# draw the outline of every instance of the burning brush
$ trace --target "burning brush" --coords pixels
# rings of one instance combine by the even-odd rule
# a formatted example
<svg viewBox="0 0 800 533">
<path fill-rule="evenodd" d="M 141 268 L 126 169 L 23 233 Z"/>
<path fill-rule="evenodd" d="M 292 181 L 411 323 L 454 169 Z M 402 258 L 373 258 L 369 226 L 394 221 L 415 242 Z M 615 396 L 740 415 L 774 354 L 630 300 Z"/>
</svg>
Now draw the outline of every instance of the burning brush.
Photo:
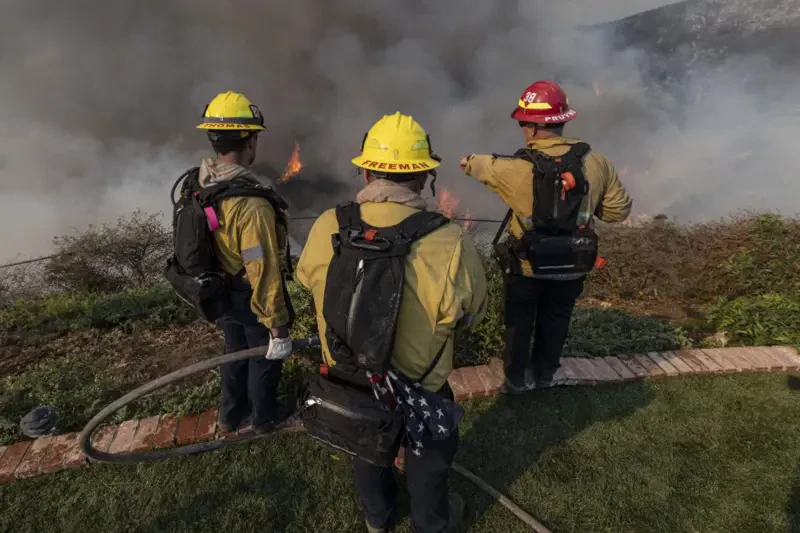
<svg viewBox="0 0 800 533">
<path fill-rule="evenodd" d="M 287 163 L 286 167 L 279 180 L 282 183 L 287 182 L 301 171 L 304 165 L 300 160 L 300 146 L 299 142 L 295 141 L 294 149 L 290 158 Z"/>
<path fill-rule="evenodd" d="M 461 198 L 451 192 L 447 187 L 442 187 L 441 190 L 439 197 L 438 195 L 436 210 L 447 217 L 452 219 L 458 215 L 457 209 L 461 202 Z M 473 225 L 472 217 L 468 209 L 463 217 L 462 225 L 465 229 L 469 229 Z"/>
</svg>

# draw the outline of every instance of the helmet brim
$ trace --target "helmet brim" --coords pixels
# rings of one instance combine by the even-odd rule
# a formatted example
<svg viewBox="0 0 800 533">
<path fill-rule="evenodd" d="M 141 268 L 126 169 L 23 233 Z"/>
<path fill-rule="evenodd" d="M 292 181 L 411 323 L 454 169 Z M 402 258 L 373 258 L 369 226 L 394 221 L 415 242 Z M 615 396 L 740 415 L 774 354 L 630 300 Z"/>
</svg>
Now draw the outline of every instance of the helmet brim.
<svg viewBox="0 0 800 533">
<path fill-rule="evenodd" d="M 197 129 L 208 130 L 231 131 L 261 131 L 265 130 L 265 127 L 261 125 L 249 124 L 236 124 L 214 123 L 203 123 L 196 126 Z"/>
<path fill-rule="evenodd" d="M 515 120 L 525 122 L 540 124 L 556 124 L 569 122 L 577 117 L 578 113 L 573 108 L 564 113 L 552 114 L 533 115 L 529 113 L 526 113 L 524 109 L 518 107 L 509 115 Z"/>
<path fill-rule="evenodd" d="M 430 171 L 440 166 L 441 163 L 430 157 L 419 159 L 381 161 L 361 155 L 351 160 L 354 165 L 363 169 L 389 173 L 400 173 Z"/>
</svg>

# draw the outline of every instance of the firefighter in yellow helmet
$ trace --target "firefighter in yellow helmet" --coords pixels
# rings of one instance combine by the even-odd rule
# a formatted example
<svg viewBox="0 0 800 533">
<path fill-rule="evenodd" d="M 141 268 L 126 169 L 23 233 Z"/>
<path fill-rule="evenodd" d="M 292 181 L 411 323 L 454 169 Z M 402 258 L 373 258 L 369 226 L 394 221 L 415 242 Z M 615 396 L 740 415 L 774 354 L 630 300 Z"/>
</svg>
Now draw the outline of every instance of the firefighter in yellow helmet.
<svg viewBox="0 0 800 533">
<path fill-rule="evenodd" d="M 225 353 L 263 346 L 265 355 L 244 361 L 221 366 L 221 388 L 222 394 L 219 422 L 222 432 L 234 431 L 249 417 L 255 432 L 267 431 L 279 420 L 277 390 L 282 368 L 282 360 L 291 354 L 290 326 L 294 316 L 285 283 L 289 272 L 287 227 L 285 213 L 286 205 L 274 191 L 264 186 L 250 168 L 256 157 L 259 135 L 265 128 L 262 113 L 245 95 L 229 91 L 217 95 L 204 110 L 202 123 L 196 127 L 207 131 L 215 157 L 204 158 L 196 174 L 196 185 L 201 195 L 215 193 L 215 199 L 211 202 L 212 211 L 207 210 L 209 228 L 213 230 L 213 251 L 217 264 L 229 280 L 225 312 L 215 321 L 224 333 Z"/>
<path fill-rule="evenodd" d="M 478 323 L 484 316 L 486 304 L 486 281 L 481 258 L 469 236 L 457 225 L 435 213 L 428 212 L 421 193 L 440 160 L 432 153 L 426 131 L 411 117 L 398 112 L 378 120 L 363 138 L 361 154 L 351 161 L 362 170 L 367 185 L 355 196 L 357 202 L 326 211 L 315 221 L 297 266 L 297 280 L 312 291 L 325 361 L 333 370 L 345 365 L 345 352 L 330 343 L 344 334 L 343 344 L 356 351 L 350 339 L 354 332 L 371 332 L 366 341 L 372 345 L 382 343 L 381 332 L 387 330 L 394 333 L 387 350 L 393 375 L 412 386 L 393 386 L 396 402 L 428 406 L 439 401 L 448 406 L 457 408 L 446 380 L 453 368 L 453 339 L 456 329 Z M 448 474 L 458 443 L 457 422 L 448 437 L 438 441 L 425 432 L 406 455 L 405 466 L 411 505 L 411 518 L 414 530 L 422 533 L 455 531 L 463 512 L 463 499 L 448 491 Z M 401 263 L 404 276 L 396 321 L 388 326 L 370 315 L 380 313 L 383 302 L 392 302 L 394 298 L 382 297 L 381 288 L 370 284 L 370 293 L 356 303 L 352 287 L 330 281 L 343 247 L 381 245 L 381 237 L 400 227 L 410 235 L 417 234 L 412 222 L 419 219 L 435 221 L 434 230 L 411 242 Z M 369 532 L 387 531 L 395 510 L 395 487 L 391 466 L 379 466 L 357 457 L 354 461 L 355 479 Z M 344 311 L 330 308 L 331 301 L 344 302 L 348 321 L 360 316 L 358 305 L 366 306 L 367 322 L 351 324 L 348 332 L 332 331 Z M 430 396 L 423 402 L 402 399 L 403 389 Z M 432 409 L 408 415 L 419 420 L 445 415 Z M 371 282 L 369 267 L 357 260 L 363 285 Z M 350 224 L 341 229 L 343 212 L 351 208 Z"/>
<path fill-rule="evenodd" d="M 597 238 L 593 231 L 593 217 L 608 222 L 620 222 L 628 218 L 632 203 L 613 166 L 607 158 L 580 140 L 563 136 L 564 125 L 578 115 L 569 104 L 566 93 L 555 81 L 536 81 L 524 91 L 511 115 L 518 123 L 527 146 L 512 156 L 474 155 L 461 158 L 460 164 L 463 171 L 495 192 L 510 207 L 506 221 L 510 221 L 507 240 L 495 243 L 495 252 L 505 273 L 505 381 L 502 392 L 515 394 L 559 384 L 565 374 L 560 369 L 560 360 L 574 306 L 583 289 L 584 279 L 597 261 Z"/>
</svg>

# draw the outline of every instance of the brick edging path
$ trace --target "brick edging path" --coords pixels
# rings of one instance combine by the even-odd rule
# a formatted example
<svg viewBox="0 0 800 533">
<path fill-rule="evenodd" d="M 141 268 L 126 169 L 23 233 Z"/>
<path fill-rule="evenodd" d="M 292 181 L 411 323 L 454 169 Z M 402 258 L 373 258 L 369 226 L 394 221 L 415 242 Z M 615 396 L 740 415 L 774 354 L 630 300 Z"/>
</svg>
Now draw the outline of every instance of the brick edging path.
<svg viewBox="0 0 800 533">
<path fill-rule="evenodd" d="M 628 356 L 581 358 L 566 357 L 562 359 L 565 381 L 562 385 L 591 385 L 674 376 L 762 371 L 800 371 L 800 354 L 792 347 L 778 346 L 774 347 L 743 347 L 650 352 Z M 156 448 L 163 448 L 230 436 L 220 434 L 217 427 L 217 409 L 209 409 L 199 414 L 177 417 L 170 414 L 126 421 L 119 424 L 101 427 L 93 437 L 93 445 L 100 450 L 113 453 L 140 452 Z M 91 463 L 79 449 L 78 432 L 18 442 L 8 446 L 0 446 L 0 484 L 70 468 L 79 468 Z M 457 400 L 492 397 L 498 395 L 503 382 L 502 363 L 495 359 L 490 364 L 461 368 L 453 371 L 448 380 Z"/>
</svg>

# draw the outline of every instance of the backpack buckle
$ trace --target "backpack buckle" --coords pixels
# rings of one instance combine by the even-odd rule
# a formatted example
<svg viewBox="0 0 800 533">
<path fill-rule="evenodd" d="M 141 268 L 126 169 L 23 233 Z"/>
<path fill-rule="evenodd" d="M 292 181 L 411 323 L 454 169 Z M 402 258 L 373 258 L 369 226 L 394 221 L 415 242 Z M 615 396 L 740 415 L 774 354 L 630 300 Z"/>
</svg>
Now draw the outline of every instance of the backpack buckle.
<svg viewBox="0 0 800 533">
<path fill-rule="evenodd" d="M 357 235 L 350 238 L 350 245 L 356 248 L 372 251 L 382 252 L 392 249 L 393 243 L 383 238 L 378 237 L 371 240 L 365 235 Z"/>
</svg>

